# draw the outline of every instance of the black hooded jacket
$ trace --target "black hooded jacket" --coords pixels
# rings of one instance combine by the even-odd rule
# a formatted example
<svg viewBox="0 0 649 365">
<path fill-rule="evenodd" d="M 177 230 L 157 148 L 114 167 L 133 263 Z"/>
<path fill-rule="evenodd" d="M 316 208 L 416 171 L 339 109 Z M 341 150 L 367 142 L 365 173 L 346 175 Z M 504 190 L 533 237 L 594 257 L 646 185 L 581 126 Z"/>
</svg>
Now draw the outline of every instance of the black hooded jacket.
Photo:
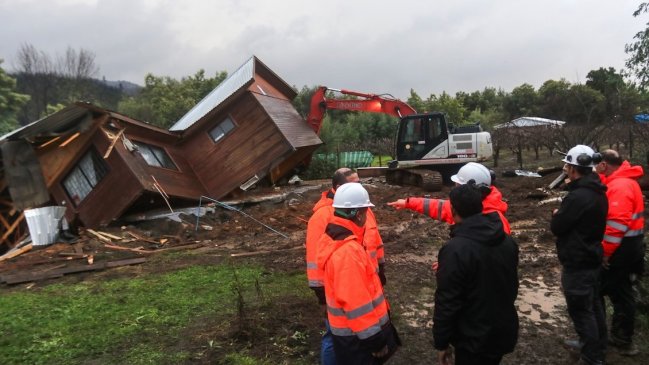
<svg viewBox="0 0 649 365">
<path fill-rule="evenodd" d="M 452 227 L 450 240 L 441 248 L 438 256 L 437 289 L 435 295 L 435 304 L 433 330 L 435 349 L 444 350 L 451 344 L 458 348 L 478 354 L 499 356 L 513 351 L 517 341 L 518 329 L 518 315 L 514 304 L 518 291 L 518 246 L 512 238 L 504 233 L 501 221 L 497 213 L 475 215 L 465 218 L 462 222 Z"/>
<path fill-rule="evenodd" d="M 602 242 L 605 229 L 608 209 L 608 202 L 605 194 L 606 186 L 602 184 L 597 174 L 591 173 L 581 178 L 571 182 L 567 186 L 569 193 L 563 200 L 556 214 L 552 215 L 551 226 L 551 231 L 557 237 L 556 244 L 559 261 L 566 269 L 594 269 L 601 265 L 603 253 Z"/>
</svg>

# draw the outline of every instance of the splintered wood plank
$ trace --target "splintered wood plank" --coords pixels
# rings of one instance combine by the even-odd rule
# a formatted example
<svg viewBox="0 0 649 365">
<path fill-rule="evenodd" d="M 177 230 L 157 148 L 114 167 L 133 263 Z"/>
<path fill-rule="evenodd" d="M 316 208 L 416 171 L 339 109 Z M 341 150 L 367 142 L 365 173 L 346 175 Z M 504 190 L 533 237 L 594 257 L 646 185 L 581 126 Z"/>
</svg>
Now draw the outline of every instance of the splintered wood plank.
<svg viewBox="0 0 649 365">
<path fill-rule="evenodd" d="M 8 259 L 15 257 L 32 249 L 32 244 L 30 243 L 18 249 L 7 252 L 4 256 L 0 256 L 0 262 L 5 260 Z"/>
<path fill-rule="evenodd" d="M 77 132 L 74 134 L 58 146 L 60 147 L 64 147 L 70 143 L 75 139 L 82 133 L 78 132 Z"/>
<path fill-rule="evenodd" d="M 107 159 L 111 153 L 116 144 L 119 140 L 125 129 L 121 129 L 112 139 L 112 141 L 110 144 L 103 157 L 105 159 Z"/>
<path fill-rule="evenodd" d="M 86 233 L 87 232 L 93 235 L 102 241 L 109 243 L 113 242 L 111 240 L 111 239 L 91 229 L 86 229 Z"/>
<path fill-rule="evenodd" d="M 116 240 L 120 240 L 124 238 L 122 237 L 121 237 L 107 233 L 107 232 L 100 231 L 96 231 L 96 233 L 97 233 L 108 238 Z"/>
<path fill-rule="evenodd" d="M 134 259 L 129 259 L 106 262 L 88 265 L 81 265 L 56 269 L 46 272 L 35 273 L 31 272 L 26 272 L 8 275 L 0 275 L 0 282 L 5 282 L 8 284 L 16 284 L 26 282 L 53 278 L 60 277 L 66 274 L 101 270 L 107 268 L 111 268 L 142 263 L 147 261 L 145 258 L 132 258 Z"/>
</svg>

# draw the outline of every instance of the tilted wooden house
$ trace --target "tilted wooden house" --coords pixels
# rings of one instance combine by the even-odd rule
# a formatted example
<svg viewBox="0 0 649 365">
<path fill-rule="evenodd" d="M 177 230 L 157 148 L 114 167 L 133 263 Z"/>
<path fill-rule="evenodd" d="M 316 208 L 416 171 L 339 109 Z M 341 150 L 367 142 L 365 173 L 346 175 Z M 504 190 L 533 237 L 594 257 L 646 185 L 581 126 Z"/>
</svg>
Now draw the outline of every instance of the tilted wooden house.
<svg viewBox="0 0 649 365">
<path fill-rule="evenodd" d="M 176 146 L 179 136 L 168 131 L 86 103 L 76 103 L 37 122 L 4 136 L 1 144 L 4 167 L 9 176 L 9 190 L 16 206 L 22 209 L 36 207 L 47 203 L 51 199 L 54 204 L 68 207 L 66 214 L 67 220 L 76 221 L 89 228 L 107 224 L 125 213 L 164 205 L 164 199 L 176 204 L 195 200 L 206 192 L 194 175 L 192 169 Z M 20 163 L 12 163 L 14 156 L 22 156 Z M 34 150 L 32 159 L 25 152 L 30 148 Z M 42 172 L 42 177 L 33 173 L 34 167 Z"/>
<path fill-rule="evenodd" d="M 240 187 L 244 188 L 258 180 L 265 178 L 271 183 L 278 182 L 309 156 L 322 142 L 292 106 L 291 101 L 297 94 L 292 88 L 257 58 L 252 57 L 169 129 L 183 134 L 179 146 L 185 153 L 197 176 L 211 197 L 218 199 Z"/>
<path fill-rule="evenodd" d="M 252 57 L 189 112 L 168 131 L 88 103 L 77 103 L 0 138 L 0 147 L 6 184 L 16 207 L 22 209 L 54 204 L 67 206 L 66 218 L 89 228 L 104 225 L 123 215 L 171 205 L 189 205 L 204 195 L 218 200 L 227 195 L 245 190 L 259 180 L 274 184 L 291 173 L 322 143 L 289 102 L 297 95 L 292 88 L 256 58 Z"/>
</svg>

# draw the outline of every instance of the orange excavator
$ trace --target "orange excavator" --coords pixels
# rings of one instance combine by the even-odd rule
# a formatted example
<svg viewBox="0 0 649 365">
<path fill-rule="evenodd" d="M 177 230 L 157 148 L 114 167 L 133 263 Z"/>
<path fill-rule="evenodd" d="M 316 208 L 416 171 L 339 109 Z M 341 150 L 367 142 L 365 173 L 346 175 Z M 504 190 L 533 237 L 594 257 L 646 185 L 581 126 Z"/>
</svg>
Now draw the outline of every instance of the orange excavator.
<svg viewBox="0 0 649 365">
<path fill-rule="evenodd" d="M 370 112 L 387 114 L 399 118 L 399 123 L 394 152 L 395 159 L 389 163 L 387 168 L 383 168 L 388 183 L 399 185 L 412 185 L 419 186 L 429 191 L 440 191 L 445 178 L 455 173 L 466 162 L 481 162 L 490 158 L 493 152 L 490 134 L 482 130 L 478 124 L 468 126 L 456 127 L 449 123 L 446 114 L 439 112 L 418 114 L 415 109 L 406 103 L 389 95 L 370 94 L 340 89 L 336 89 L 320 86 L 311 98 L 310 109 L 307 122 L 318 135 L 327 109 Z M 326 97 L 334 93 L 353 96 L 353 99 L 339 99 Z"/>
</svg>

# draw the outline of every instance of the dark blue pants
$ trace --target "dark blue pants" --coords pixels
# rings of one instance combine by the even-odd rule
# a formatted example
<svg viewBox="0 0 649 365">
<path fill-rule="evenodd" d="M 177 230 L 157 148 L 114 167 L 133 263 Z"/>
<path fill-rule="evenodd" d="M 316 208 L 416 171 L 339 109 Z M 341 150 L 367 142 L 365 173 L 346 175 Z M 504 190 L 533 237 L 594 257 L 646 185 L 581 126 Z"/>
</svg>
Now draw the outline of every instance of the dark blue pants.
<svg viewBox="0 0 649 365">
<path fill-rule="evenodd" d="M 613 314 L 611 320 L 611 334 L 619 342 L 626 344 L 631 343 L 634 332 L 634 323 L 636 308 L 636 303 L 633 288 L 634 282 L 633 277 L 638 277 L 642 272 L 644 261 L 644 251 L 643 236 L 637 236 L 624 238 L 620 246 L 611 257 L 609 263 L 610 265 L 608 270 L 602 270 L 601 296 L 609 296 L 613 309 Z"/>
<path fill-rule="evenodd" d="M 334 350 L 333 337 L 329 323 L 330 322 L 326 318 L 325 321 L 326 332 L 322 336 L 321 348 L 320 365 L 336 365 L 336 359 Z"/>
<path fill-rule="evenodd" d="M 599 361 L 604 362 L 607 339 L 606 321 L 605 314 L 599 292 L 600 268 L 593 269 L 577 270 L 564 268 L 562 272 L 562 285 L 567 305 L 568 313 L 573 323 L 575 329 L 583 345 L 581 352 L 581 357 L 590 362 Z"/>
</svg>

